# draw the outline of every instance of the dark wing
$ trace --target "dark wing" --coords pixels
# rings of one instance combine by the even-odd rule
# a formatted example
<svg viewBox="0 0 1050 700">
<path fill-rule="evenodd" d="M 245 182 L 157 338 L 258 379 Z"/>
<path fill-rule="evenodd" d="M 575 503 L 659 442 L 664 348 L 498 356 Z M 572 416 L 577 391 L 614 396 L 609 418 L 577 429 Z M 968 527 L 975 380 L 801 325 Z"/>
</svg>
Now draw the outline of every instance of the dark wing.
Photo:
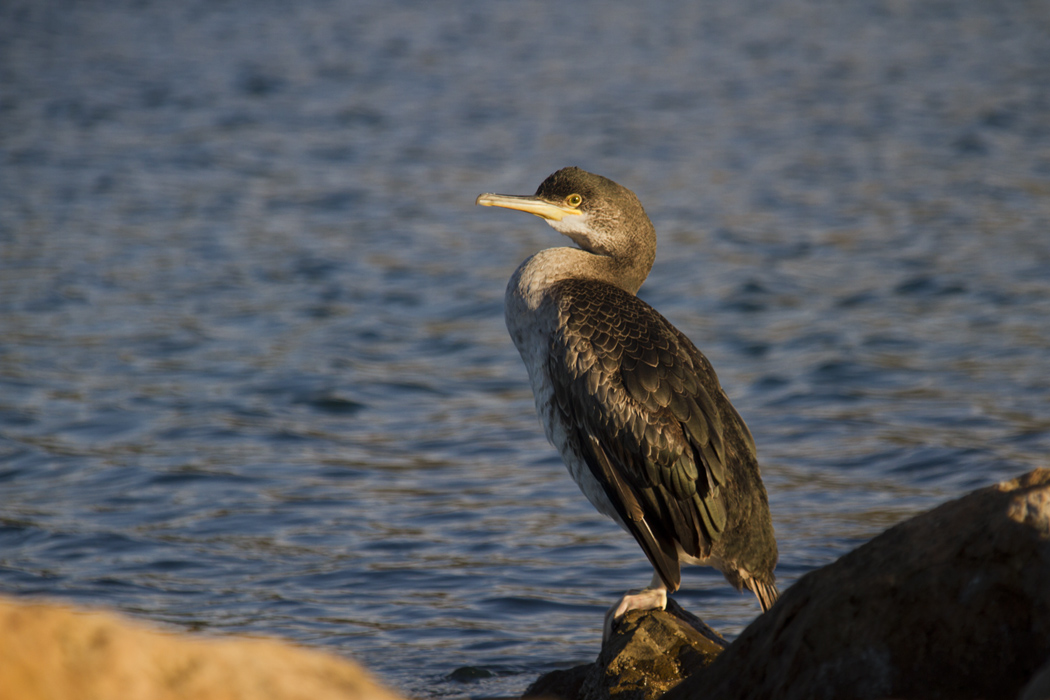
<svg viewBox="0 0 1050 700">
<path fill-rule="evenodd" d="M 706 558 L 726 526 L 726 452 L 722 420 L 741 421 L 735 411 L 723 416 L 714 400 L 722 391 L 708 362 L 689 340 L 647 304 L 618 288 L 594 281 L 571 280 L 555 284 L 551 291 L 560 316 L 547 368 L 554 387 L 557 406 L 586 462 L 626 525 L 672 592 L 681 584 L 676 542 L 689 555 Z"/>
</svg>

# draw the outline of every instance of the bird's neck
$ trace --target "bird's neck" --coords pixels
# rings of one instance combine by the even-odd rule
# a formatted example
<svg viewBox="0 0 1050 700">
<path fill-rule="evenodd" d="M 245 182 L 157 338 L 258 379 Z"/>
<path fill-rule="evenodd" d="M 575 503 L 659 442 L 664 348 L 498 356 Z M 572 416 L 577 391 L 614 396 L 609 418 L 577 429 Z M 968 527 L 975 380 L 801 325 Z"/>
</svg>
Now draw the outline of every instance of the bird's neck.
<svg viewBox="0 0 1050 700">
<path fill-rule="evenodd" d="M 536 309 L 549 288 L 558 282 L 568 279 L 586 279 L 607 283 L 635 295 L 648 275 L 655 255 L 648 253 L 627 259 L 593 253 L 578 248 L 560 247 L 543 250 L 524 261 L 514 273 L 508 286 L 508 295 L 515 295 L 531 310 Z"/>
</svg>

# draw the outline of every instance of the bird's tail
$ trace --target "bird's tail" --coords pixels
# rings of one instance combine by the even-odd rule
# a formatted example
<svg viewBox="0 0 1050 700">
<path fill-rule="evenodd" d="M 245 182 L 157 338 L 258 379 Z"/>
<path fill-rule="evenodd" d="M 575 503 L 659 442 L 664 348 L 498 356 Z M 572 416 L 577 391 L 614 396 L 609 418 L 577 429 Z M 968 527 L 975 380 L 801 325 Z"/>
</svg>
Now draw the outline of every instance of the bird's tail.
<svg viewBox="0 0 1050 700">
<path fill-rule="evenodd" d="M 745 585 L 754 592 L 759 601 L 764 612 L 770 609 L 779 597 L 779 593 L 774 582 L 765 583 L 752 578 L 746 581 Z"/>
</svg>

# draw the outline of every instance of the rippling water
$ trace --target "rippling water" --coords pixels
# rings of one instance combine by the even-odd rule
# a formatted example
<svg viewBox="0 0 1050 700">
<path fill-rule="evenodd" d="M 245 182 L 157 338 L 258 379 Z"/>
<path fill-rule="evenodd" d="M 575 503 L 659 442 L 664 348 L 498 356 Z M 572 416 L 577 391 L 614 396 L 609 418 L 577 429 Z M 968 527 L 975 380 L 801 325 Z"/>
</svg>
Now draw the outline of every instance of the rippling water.
<svg viewBox="0 0 1050 700">
<path fill-rule="evenodd" d="M 404 692 L 423 697 L 513 695 L 547 669 L 594 659 L 604 608 L 622 591 L 648 582 L 649 566 L 630 538 L 590 509 L 541 435 L 524 371 L 502 325 L 502 288 L 516 264 L 558 237 L 533 217 L 472 207 L 479 191 L 530 193 L 547 173 L 573 163 L 613 178 L 637 191 L 661 234 L 657 265 L 642 293 L 705 350 L 757 438 L 780 544 L 782 588 L 886 527 L 936 502 L 1044 464 L 1050 441 L 1050 18 L 1046 3 L 888 2 L 846 7 L 826 2 L 673 2 L 615 7 L 604 4 L 349 1 L 148 3 L 4 2 L 0 14 L 0 591 L 104 606 L 186 628 L 280 635 L 357 658 Z M 679 599 L 717 628 L 734 635 L 758 613 L 757 605 L 707 570 L 690 570 Z"/>
</svg>

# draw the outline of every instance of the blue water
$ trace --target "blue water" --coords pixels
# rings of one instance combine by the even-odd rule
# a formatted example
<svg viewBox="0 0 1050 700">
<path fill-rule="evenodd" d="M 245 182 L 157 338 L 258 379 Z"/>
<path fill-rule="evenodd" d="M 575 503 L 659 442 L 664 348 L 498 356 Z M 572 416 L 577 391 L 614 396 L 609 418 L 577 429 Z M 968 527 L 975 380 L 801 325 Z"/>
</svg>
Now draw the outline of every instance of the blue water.
<svg viewBox="0 0 1050 700">
<path fill-rule="evenodd" d="M 702 347 L 756 436 L 779 540 L 781 588 L 911 514 L 972 489 L 1046 464 L 1050 438 L 1050 14 L 1041 2 L 658 2 L 654 4 L 346 1 L 152 3 L 15 0 L 0 4 L 0 593 L 68 600 L 194 630 L 278 635 L 358 659 L 399 690 L 420 697 L 511 696 L 549 669 L 594 660 L 604 609 L 624 590 L 647 583 L 650 569 L 636 544 L 586 504 L 541 434 L 524 370 L 503 326 L 504 282 L 523 257 L 561 240 L 534 217 L 472 206 L 480 191 L 527 193 L 559 166 L 580 165 L 637 191 L 661 235 L 657 263 L 642 294 Z M 731 636 L 759 612 L 753 597 L 735 594 L 713 571 L 689 570 L 679 601 Z"/>
</svg>

